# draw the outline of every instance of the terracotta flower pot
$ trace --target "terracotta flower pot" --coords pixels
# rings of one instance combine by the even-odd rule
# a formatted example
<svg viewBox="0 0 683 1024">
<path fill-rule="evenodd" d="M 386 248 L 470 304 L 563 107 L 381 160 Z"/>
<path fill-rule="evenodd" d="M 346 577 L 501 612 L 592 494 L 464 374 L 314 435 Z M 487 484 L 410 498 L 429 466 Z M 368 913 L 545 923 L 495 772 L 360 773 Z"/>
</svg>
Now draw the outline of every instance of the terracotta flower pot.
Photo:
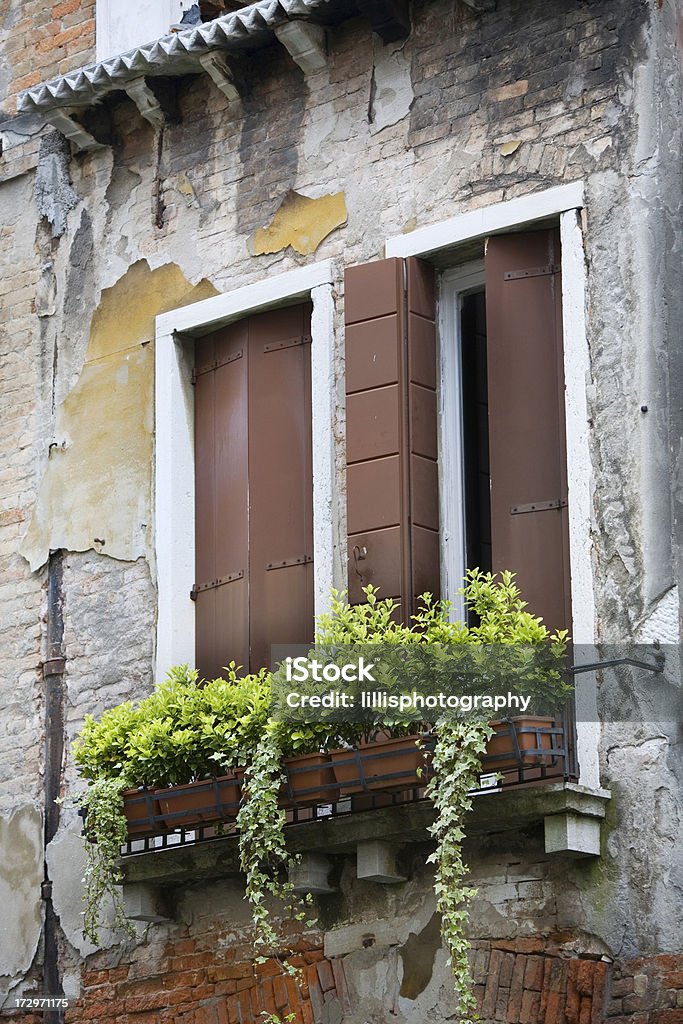
<svg viewBox="0 0 683 1024">
<path fill-rule="evenodd" d="M 496 731 L 488 742 L 485 760 L 485 766 L 487 770 L 503 771 L 528 766 L 551 765 L 557 756 L 552 754 L 555 739 L 560 732 L 549 732 L 548 729 L 556 729 L 556 723 L 553 718 L 541 716 L 516 716 L 508 720 L 491 722 Z"/>
<path fill-rule="evenodd" d="M 344 796 L 369 791 L 416 788 L 426 785 L 428 773 L 429 752 L 416 746 L 416 741 L 421 737 L 413 735 L 391 739 L 383 739 L 348 750 L 333 751 L 331 755 L 334 774 Z"/>
<path fill-rule="evenodd" d="M 284 762 L 287 781 L 280 794 L 280 806 L 332 803 L 338 799 L 339 792 L 335 784 L 335 777 L 330 764 L 330 756 L 326 754 L 312 753 L 286 758 Z"/>
<path fill-rule="evenodd" d="M 161 814 L 166 828 L 189 827 L 215 821 L 229 821 L 235 819 L 239 810 L 243 773 L 232 773 L 221 777 L 198 780 L 191 783 L 173 786 L 157 791 Z"/>
<path fill-rule="evenodd" d="M 124 814 L 128 823 L 128 838 L 139 838 L 152 835 L 165 830 L 163 824 L 160 820 L 160 812 L 159 803 L 154 789 L 143 787 L 136 789 L 130 789 L 123 792 L 124 808 Z"/>
</svg>

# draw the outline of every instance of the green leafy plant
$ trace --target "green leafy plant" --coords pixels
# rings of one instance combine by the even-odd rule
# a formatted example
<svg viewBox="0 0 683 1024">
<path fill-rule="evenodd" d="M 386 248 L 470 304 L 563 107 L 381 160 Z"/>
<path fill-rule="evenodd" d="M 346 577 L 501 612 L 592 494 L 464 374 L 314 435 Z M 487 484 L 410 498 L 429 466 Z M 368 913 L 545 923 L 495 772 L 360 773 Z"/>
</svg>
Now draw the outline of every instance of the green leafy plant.
<svg viewBox="0 0 683 1024">
<path fill-rule="evenodd" d="M 308 915 L 306 902 L 299 900 L 287 878 L 293 863 L 285 838 L 286 813 L 279 804 L 286 756 L 325 752 L 371 740 L 379 732 L 394 737 L 433 732 L 435 739 L 432 761 L 433 776 L 426 789 L 437 810 L 432 828 L 437 902 L 464 1021 L 474 1010 L 465 927 L 475 890 L 467 885 L 462 852 L 466 818 L 481 769 L 481 759 L 493 730 L 485 713 L 428 721 L 418 716 L 380 714 L 357 722 L 329 719 L 288 721 L 271 717 L 271 697 L 283 675 L 264 672 L 240 677 L 234 663 L 226 668 L 225 678 L 200 682 L 195 672 L 181 665 L 136 707 L 128 701 L 104 713 L 98 721 L 88 716 L 74 748 L 76 762 L 90 785 L 85 800 L 88 858 L 85 931 L 96 942 L 101 898 L 108 891 L 114 899 L 117 923 L 125 923 L 116 888 L 121 879 L 117 858 L 127 835 L 121 791 L 134 786 L 165 787 L 223 773 L 239 765 L 245 769 L 242 804 L 237 817 L 241 866 L 246 878 L 245 895 L 252 907 L 256 949 L 275 956 L 282 945 L 269 912 L 272 901 L 279 900 L 289 914 L 303 921 Z M 315 650 L 327 660 L 346 659 L 349 648 L 382 644 L 387 682 L 408 678 L 411 688 L 455 678 L 468 694 L 487 692 L 501 682 L 512 692 L 561 701 L 572 690 L 561 680 L 567 633 L 550 633 L 541 620 L 528 612 L 510 572 L 495 576 L 475 570 L 469 572 L 463 592 L 474 624 L 450 621 L 450 604 L 423 594 L 418 612 L 409 626 L 396 621 L 396 601 L 379 598 L 376 588 L 365 587 L 366 603 L 350 607 L 343 592 L 332 592 L 330 612 L 318 618 Z"/>
</svg>

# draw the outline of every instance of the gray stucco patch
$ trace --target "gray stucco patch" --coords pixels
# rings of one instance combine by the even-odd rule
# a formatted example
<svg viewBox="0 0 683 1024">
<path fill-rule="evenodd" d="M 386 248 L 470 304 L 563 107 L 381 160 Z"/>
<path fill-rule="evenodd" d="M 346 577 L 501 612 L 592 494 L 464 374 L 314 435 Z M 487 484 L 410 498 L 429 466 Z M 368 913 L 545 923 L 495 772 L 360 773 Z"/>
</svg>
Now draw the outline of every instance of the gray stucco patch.
<svg viewBox="0 0 683 1024">
<path fill-rule="evenodd" d="M 41 884 L 43 879 L 42 832 L 42 814 L 35 805 L 25 805 L 17 808 L 0 821 L 0 905 L 2 912 L 0 923 L 0 990 L 7 990 L 15 978 L 30 968 L 37 949 L 42 927 L 41 896 Z"/>
<path fill-rule="evenodd" d="M 39 212 L 50 223 L 54 237 L 59 237 L 65 233 L 68 212 L 78 203 L 78 198 L 71 185 L 69 174 L 69 143 L 59 132 L 51 132 L 42 139 L 38 166 L 35 181 L 35 196 Z"/>
</svg>

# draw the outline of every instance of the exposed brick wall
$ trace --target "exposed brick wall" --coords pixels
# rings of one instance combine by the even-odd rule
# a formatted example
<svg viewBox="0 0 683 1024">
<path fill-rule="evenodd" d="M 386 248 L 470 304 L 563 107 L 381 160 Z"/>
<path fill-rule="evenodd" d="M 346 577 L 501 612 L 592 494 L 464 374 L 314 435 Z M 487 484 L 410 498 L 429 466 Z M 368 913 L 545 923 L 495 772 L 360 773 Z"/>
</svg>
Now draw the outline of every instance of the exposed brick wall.
<svg viewBox="0 0 683 1024">
<path fill-rule="evenodd" d="M 477 1008 L 482 1024 L 606 1024 L 683 1024 L 683 954 L 659 956 L 611 964 L 597 958 L 566 958 L 545 939 L 526 938 L 517 940 L 473 944 L 472 964 Z"/>
<path fill-rule="evenodd" d="M 496 1021 L 508 1024 L 599 1024 L 604 1018 L 608 964 L 600 960 L 562 957 L 545 939 L 524 938 L 513 941 L 501 941 L 493 943 L 474 943 L 473 970 L 477 1008 L 483 1022 Z"/>
<path fill-rule="evenodd" d="M 0 97 L 0 102 L 8 114 L 15 111 L 14 99 L 17 93 L 50 78 L 86 65 L 95 58 L 95 0 L 62 0 L 56 3 L 46 3 L 41 0 L 26 0 L 18 5 L 11 5 L 4 0 L 0 4 L 0 40 L 4 39 L 1 49 L 10 70 L 11 77 L 7 97 Z M 11 6 L 18 8 L 18 17 L 12 17 L 9 10 Z"/>
<path fill-rule="evenodd" d="M 666 954 L 651 958 L 626 961 L 614 966 L 606 1012 L 606 1018 L 609 1024 L 683 1024 L 683 953 L 674 955 Z"/>
<path fill-rule="evenodd" d="M 237 944 L 227 947 L 218 941 L 215 932 L 200 938 L 186 938 L 166 944 L 161 962 L 163 969 L 149 974 L 144 967 L 144 955 L 140 960 L 135 953 L 127 965 L 111 965 L 106 953 L 92 957 L 83 975 L 81 999 L 66 1013 L 66 1024 L 89 1021 L 106 1024 L 255 1024 L 264 1020 L 264 1014 L 295 1015 L 292 1024 L 317 1024 L 323 1017 L 325 1004 L 335 999 L 341 1007 L 345 999 L 341 965 L 325 959 L 321 948 L 301 942 L 289 962 L 297 971 L 296 977 L 284 973 L 281 964 L 271 958 L 262 964 L 255 963 L 253 950 Z"/>
</svg>

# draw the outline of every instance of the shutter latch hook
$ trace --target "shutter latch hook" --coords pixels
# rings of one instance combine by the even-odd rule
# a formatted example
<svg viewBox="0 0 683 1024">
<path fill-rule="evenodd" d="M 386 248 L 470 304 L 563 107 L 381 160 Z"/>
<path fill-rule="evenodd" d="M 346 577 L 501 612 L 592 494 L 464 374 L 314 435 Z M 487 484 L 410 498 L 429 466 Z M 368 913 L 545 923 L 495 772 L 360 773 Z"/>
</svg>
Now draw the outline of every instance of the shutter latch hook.
<svg viewBox="0 0 683 1024">
<path fill-rule="evenodd" d="M 354 545 L 353 549 L 354 565 L 354 569 L 362 584 L 364 581 L 364 574 L 358 569 L 358 562 L 366 559 L 368 554 L 367 547 L 364 546 Z"/>
</svg>

